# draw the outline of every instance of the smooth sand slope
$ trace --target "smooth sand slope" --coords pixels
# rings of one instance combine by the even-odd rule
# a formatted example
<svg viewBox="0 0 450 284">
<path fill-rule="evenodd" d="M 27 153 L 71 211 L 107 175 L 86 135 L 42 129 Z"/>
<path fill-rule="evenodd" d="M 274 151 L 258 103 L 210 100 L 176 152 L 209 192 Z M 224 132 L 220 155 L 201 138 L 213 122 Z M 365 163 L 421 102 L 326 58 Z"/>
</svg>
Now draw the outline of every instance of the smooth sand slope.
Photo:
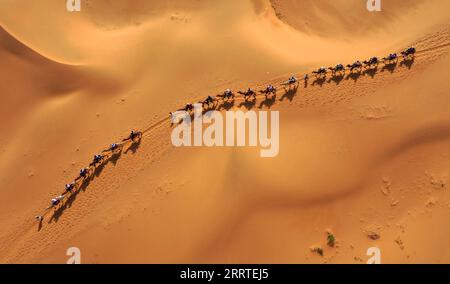
<svg viewBox="0 0 450 284">
<path fill-rule="evenodd" d="M 66 249 L 75 246 L 81 248 L 83 263 L 170 263 L 185 262 L 366 263 L 366 249 L 375 245 L 381 249 L 383 263 L 450 263 L 449 230 L 450 197 L 448 181 L 450 170 L 450 84 L 449 80 L 450 48 L 449 2 L 444 0 L 386 1 L 383 12 L 369 13 L 360 1 L 193 1 L 83 1 L 82 12 L 69 14 L 59 0 L 21 1 L 3 0 L 0 6 L 0 81 L 2 102 L 0 108 L 0 263 L 66 263 Z M 48 213 L 40 225 L 33 220 L 93 156 L 111 143 L 120 140 L 132 129 L 143 129 L 158 122 L 183 104 L 232 88 L 236 90 L 283 81 L 293 73 L 299 76 L 317 67 L 334 65 L 398 51 L 412 44 L 419 50 L 414 62 L 347 77 L 340 80 L 311 81 L 291 96 L 278 97 L 270 109 L 280 111 L 280 153 L 276 158 L 262 159 L 255 148 L 174 148 L 170 143 L 170 122 L 159 124 L 146 133 L 140 146 L 124 150 L 120 158 L 97 170 L 94 178 L 57 211 Z M 326 246 L 326 230 L 331 230 L 338 240 L 335 248 Z M 319 245 L 324 248 L 324 257 L 310 251 L 310 247 Z M 380 236 L 376 241 L 367 237 L 374 233 Z"/>
</svg>

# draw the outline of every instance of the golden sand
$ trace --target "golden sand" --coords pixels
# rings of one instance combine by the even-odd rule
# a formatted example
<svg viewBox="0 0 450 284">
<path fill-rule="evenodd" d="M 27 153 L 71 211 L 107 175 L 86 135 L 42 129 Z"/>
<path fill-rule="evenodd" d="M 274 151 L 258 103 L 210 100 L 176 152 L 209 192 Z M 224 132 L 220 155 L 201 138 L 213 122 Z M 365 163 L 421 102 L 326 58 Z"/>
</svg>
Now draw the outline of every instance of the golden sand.
<svg viewBox="0 0 450 284">
<path fill-rule="evenodd" d="M 83 263 L 365 263 L 369 257 L 365 254 L 369 247 L 380 247 L 382 263 L 449 263 L 450 196 L 448 179 L 450 172 L 450 56 L 450 2 L 445 0 L 383 1 L 383 12 L 369 13 L 363 0 L 289 0 L 219 1 L 174 0 L 170 1 L 82 0 L 82 12 L 71 12 L 58 0 L 28 1 L 2 0 L 0 6 L 0 120 L 0 263 L 66 263 L 68 247 L 80 247 Z M 301 85 L 294 97 L 278 100 L 270 109 L 280 111 L 280 153 L 276 158 L 264 159 L 253 148 L 174 148 L 170 143 L 170 123 L 161 123 L 148 132 L 136 151 L 125 151 L 115 163 L 108 163 L 83 190 L 70 199 L 63 210 L 47 214 L 40 226 L 34 219 L 96 153 L 127 134 L 132 129 L 143 129 L 167 117 L 168 113 L 185 104 L 231 88 L 235 90 L 282 81 L 292 74 L 299 76 L 321 66 L 332 66 L 396 52 L 413 45 L 419 51 L 412 65 L 399 65 L 394 69 L 380 67 L 376 74 L 365 73 L 358 77 L 347 76 L 341 81 L 327 80 L 319 84 Z M 329 231 L 335 239 L 333 247 L 326 244 Z M 322 248 L 323 256 L 311 250 L 314 246 Z"/>
</svg>

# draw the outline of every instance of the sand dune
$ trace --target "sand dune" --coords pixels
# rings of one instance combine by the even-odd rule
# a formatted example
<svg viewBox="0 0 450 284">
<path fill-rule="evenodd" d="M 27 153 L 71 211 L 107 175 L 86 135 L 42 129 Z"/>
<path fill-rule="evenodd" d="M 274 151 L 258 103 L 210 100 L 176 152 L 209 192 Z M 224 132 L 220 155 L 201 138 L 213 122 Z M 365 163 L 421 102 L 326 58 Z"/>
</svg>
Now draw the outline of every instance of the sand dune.
<svg viewBox="0 0 450 284">
<path fill-rule="evenodd" d="M 416 0 L 410 1 L 402 1 L 396 0 L 383 3 L 382 9 L 382 13 L 367 13 L 366 5 L 362 5 L 361 1 L 355 0 L 346 1 L 344 0 L 330 1 L 324 0 L 315 1 L 311 0 L 292 0 L 282 1 L 272 0 L 271 4 L 279 18 L 300 31 L 316 36 L 323 36 L 329 38 L 338 38 L 354 41 L 361 39 L 367 40 L 368 37 L 378 37 L 382 35 L 386 37 L 401 36 L 408 34 L 417 34 L 421 29 L 425 29 L 435 24 L 435 21 L 445 21 L 446 16 L 438 13 L 445 5 L 443 1 Z M 433 16 L 434 21 L 422 21 L 423 17 Z M 418 21 L 421 21 L 420 27 L 415 26 Z M 414 25 L 414 29 L 410 28 Z"/>
<path fill-rule="evenodd" d="M 450 62 L 450 27 L 448 23 L 448 1 L 387 1 L 381 13 L 369 13 L 359 1 L 135 1 L 83 1 L 82 13 L 68 13 L 59 0 L 32 2 L 4 0 L 0 5 L 0 80 L 3 102 L 0 107 L 0 226 L 0 263 L 65 263 L 67 247 L 75 246 L 81 249 L 83 263 L 201 263 L 206 262 L 235 263 L 361 263 L 367 260 L 366 249 L 378 245 L 385 263 L 449 263 L 448 235 L 449 193 L 448 188 L 450 131 L 448 66 Z M 308 85 L 301 84 L 297 92 L 282 96 L 281 91 L 270 109 L 280 111 L 280 153 L 276 158 L 262 159 L 254 148 L 174 148 L 170 141 L 171 128 L 166 114 L 185 104 L 231 88 L 235 90 L 281 82 L 293 73 L 298 76 L 324 65 L 328 66 L 395 52 L 412 45 L 419 49 L 414 61 L 391 68 L 380 66 L 376 72 L 367 71 L 359 76 L 348 74 L 341 79 L 311 80 Z M 94 178 L 58 210 L 49 212 L 40 225 L 34 219 L 77 173 L 98 152 L 127 135 L 130 129 L 148 129 L 140 145 L 129 148 L 95 172 Z M 326 247 L 326 230 L 332 230 L 337 239 L 337 248 Z M 310 251 L 312 245 L 324 246 L 324 258 Z M 372 230 L 382 237 L 373 241 L 366 236 Z M 259 100 L 255 109 L 267 109 Z"/>
<path fill-rule="evenodd" d="M 0 52 L 4 63 L 0 71 L 4 88 L 3 92 L 15 94 L 4 98 L 5 103 L 0 108 L 3 114 L 9 117 L 12 122 L 21 118 L 29 108 L 46 100 L 56 97 L 62 97 L 68 94 L 81 90 L 92 93 L 113 93 L 120 90 L 120 84 L 116 81 L 111 80 L 105 72 L 98 69 L 75 65 L 71 65 L 58 62 L 44 56 L 14 38 L 3 29 L 0 29 Z M 23 84 L 23 78 L 26 78 L 30 84 Z M 9 131 L 12 129 L 1 129 L 4 131 Z"/>
</svg>

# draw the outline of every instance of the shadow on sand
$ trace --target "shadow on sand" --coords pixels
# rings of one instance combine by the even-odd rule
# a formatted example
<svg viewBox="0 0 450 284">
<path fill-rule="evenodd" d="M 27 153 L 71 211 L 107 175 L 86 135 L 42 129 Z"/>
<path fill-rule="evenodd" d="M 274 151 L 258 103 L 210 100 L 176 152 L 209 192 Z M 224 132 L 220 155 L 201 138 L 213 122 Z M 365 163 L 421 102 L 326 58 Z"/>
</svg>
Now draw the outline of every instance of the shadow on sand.
<svg viewBox="0 0 450 284">
<path fill-rule="evenodd" d="M 126 154 L 131 151 L 134 155 L 135 154 L 137 150 L 138 150 L 141 144 L 142 140 L 142 138 L 138 140 L 133 142 L 128 148 L 125 152 L 125 154 Z"/>
<path fill-rule="evenodd" d="M 122 150 L 114 153 L 106 159 L 105 158 L 104 162 L 95 168 L 91 175 L 84 179 L 81 183 L 79 187 L 70 193 L 66 200 L 62 202 L 62 203 L 59 207 L 55 208 L 53 214 L 48 222 L 51 223 L 52 221 L 57 222 L 63 214 L 66 209 L 70 208 L 78 196 L 81 192 L 85 192 L 90 184 L 95 178 L 99 177 L 107 164 L 110 163 L 115 167 L 122 154 Z M 130 151 L 134 154 L 137 150 L 141 142 L 141 139 L 131 144 L 125 153 Z M 42 222 L 41 220 L 38 230 L 42 229 Z"/>
<path fill-rule="evenodd" d="M 328 82 L 327 83 L 333 82 L 337 85 L 339 85 L 341 83 L 345 76 L 344 74 L 339 74 L 341 75 L 335 75 L 329 78 Z"/>
<path fill-rule="evenodd" d="M 289 89 L 284 88 L 285 92 L 281 97 L 279 100 L 281 102 L 285 100 L 283 99 L 287 99 L 291 102 L 293 99 L 297 94 L 298 89 L 299 87 L 299 83 L 292 88 L 287 88 Z"/>
<path fill-rule="evenodd" d="M 238 107 L 242 107 L 242 106 L 246 108 L 247 110 L 251 110 L 255 105 L 256 103 L 256 99 L 250 101 L 248 100 L 244 101 L 239 104 Z"/>
<path fill-rule="evenodd" d="M 227 111 L 231 109 L 235 104 L 235 100 L 234 99 L 231 101 L 224 101 L 219 105 L 218 105 L 217 109 L 218 111 L 222 110 L 222 109 Z"/>
<path fill-rule="evenodd" d="M 404 66 L 408 68 L 409 69 L 411 69 L 415 61 L 415 60 L 414 56 L 413 58 L 407 58 L 403 60 L 400 62 L 400 66 Z"/>
<path fill-rule="evenodd" d="M 320 77 L 317 78 L 313 81 L 312 86 L 319 85 L 321 88 L 326 81 L 326 77 L 324 76 Z"/>
<path fill-rule="evenodd" d="M 383 66 L 382 71 L 382 72 L 389 71 L 391 73 L 393 73 L 395 70 L 398 64 L 398 62 L 394 62 L 392 63 L 387 63 Z"/>
<path fill-rule="evenodd" d="M 374 68 L 368 68 L 364 70 L 362 74 L 365 76 L 369 76 L 373 79 L 377 73 L 378 71 L 378 67 Z"/>
<path fill-rule="evenodd" d="M 86 191 L 91 182 L 97 177 L 99 177 L 107 164 L 112 163 L 115 167 L 122 154 L 122 149 L 121 151 L 114 153 L 100 165 L 95 168 L 91 175 L 84 179 L 79 187 L 71 193 L 70 193 L 68 197 L 59 207 L 55 208 L 53 214 L 48 222 L 49 224 L 53 221 L 57 222 L 67 208 L 70 208 L 77 197 L 79 193 Z M 373 78 L 379 71 L 378 67 L 374 68 L 370 68 L 357 72 L 351 72 L 345 76 L 345 74 L 335 75 L 328 79 L 328 83 L 333 82 L 338 86 L 344 79 L 347 80 L 351 79 L 356 82 L 361 75 L 367 75 Z M 390 73 L 394 72 L 398 65 L 407 67 L 409 70 L 414 65 L 415 57 L 403 59 L 399 65 L 398 61 L 384 64 L 381 72 L 389 71 Z M 278 101 L 283 101 L 287 98 L 291 102 L 297 93 L 300 83 L 299 83 L 293 88 L 285 89 L 284 87 L 285 92 Z M 270 109 L 276 100 L 276 96 L 274 95 L 269 98 L 265 98 L 259 105 L 258 108 L 262 108 L 265 106 Z M 223 109 L 228 110 L 235 106 L 235 100 L 230 101 L 223 101 L 223 103 L 212 108 L 219 110 Z M 135 141 L 126 149 L 125 154 L 131 151 L 134 155 L 141 145 L 142 137 L 139 140 Z M 256 99 L 251 100 L 246 100 L 240 103 L 238 107 L 244 107 L 248 110 L 251 110 L 256 104 Z M 312 84 L 313 86 L 318 85 L 322 87 L 327 80 L 327 76 L 322 76 L 320 77 L 316 77 Z M 39 220 L 38 231 L 42 230 L 43 220 Z M 307 88 L 308 84 L 308 80 L 304 79 L 304 88 Z M 193 118 L 193 114 L 191 114 L 191 118 Z"/>
<path fill-rule="evenodd" d="M 362 73 L 360 71 L 358 72 L 352 72 L 347 75 L 345 79 L 347 80 L 351 79 L 355 82 L 357 82 L 357 81 L 360 77 Z"/>
<path fill-rule="evenodd" d="M 258 107 L 260 109 L 261 109 L 265 106 L 270 109 L 275 102 L 276 100 L 276 95 L 272 95 L 270 98 L 266 97 L 263 101 L 262 100 Z"/>
<path fill-rule="evenodd" d="M 37 231 L 39 232 L 42 228 L 43 224 L 43 219 L 40 219 L 38 223 L 38 227 Z"/>
</svg>

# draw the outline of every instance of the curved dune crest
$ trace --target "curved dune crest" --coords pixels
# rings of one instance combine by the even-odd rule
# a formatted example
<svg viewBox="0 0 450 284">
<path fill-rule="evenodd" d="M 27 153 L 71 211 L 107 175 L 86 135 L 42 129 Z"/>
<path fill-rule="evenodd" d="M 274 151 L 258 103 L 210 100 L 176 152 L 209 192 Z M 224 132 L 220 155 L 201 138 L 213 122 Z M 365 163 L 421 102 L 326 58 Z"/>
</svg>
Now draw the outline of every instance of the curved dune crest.
<svg viewBox="0 0 450 284">
<path fill-rule="evenodd" d="M 2 62 L 0 69 L 0 81 L 2 86 L 3 102 L 0 106 L 0 110 L 3 117 L 10 117 L 10 122 L 14 124 L 15 121 L 20 119 L 25 112 L 30 110 L 32 106 L 56 95 L 71 92 L 82 87 L 83 72 L 77 67 L 59 63 L 43 56 L 31 48 L 25 45 L 13 37 L 6 31 L 0 27 L 0 58 Z M 5 131 L 6 124 L 1 126 L 2 130 Z"/>
<path fill-rule="evenodd" d="M 48 99 L 58 95 L 69 94 L 81 90 L 85 90 L 92 93 L 114 93 L 120 90 L 120 81 L 113 78 L 105 72 L 91 67 L 65 64 L 58 62 L 39 53 L 32 48 L 24 44 L 12 36 L 4 29 L 0 27 L 0 57 L 3 63 L 0 67 L 0 73 L 4 96 L 0 109 L 5 116 L 10 116 L 15 113 L 14 119 L 20 118 L 22 111 L 28 110 L 34 105 Z M 28 83 L 23 84 L 24 81 Z"/>
<path fill-rule="evenodd" d="M 76 65 L 66 64 L 45 56 L 45 55 L 41 54 L 37 51 L 23 43 L 10 34 L 7 30 L 0 26 L 0 46 L 3 52 L 7 52 L 31 63 L 38 64 L 49 65 L 53 64 L 54 65 L 61 65 L 74 66 Z"/>
</svg>

